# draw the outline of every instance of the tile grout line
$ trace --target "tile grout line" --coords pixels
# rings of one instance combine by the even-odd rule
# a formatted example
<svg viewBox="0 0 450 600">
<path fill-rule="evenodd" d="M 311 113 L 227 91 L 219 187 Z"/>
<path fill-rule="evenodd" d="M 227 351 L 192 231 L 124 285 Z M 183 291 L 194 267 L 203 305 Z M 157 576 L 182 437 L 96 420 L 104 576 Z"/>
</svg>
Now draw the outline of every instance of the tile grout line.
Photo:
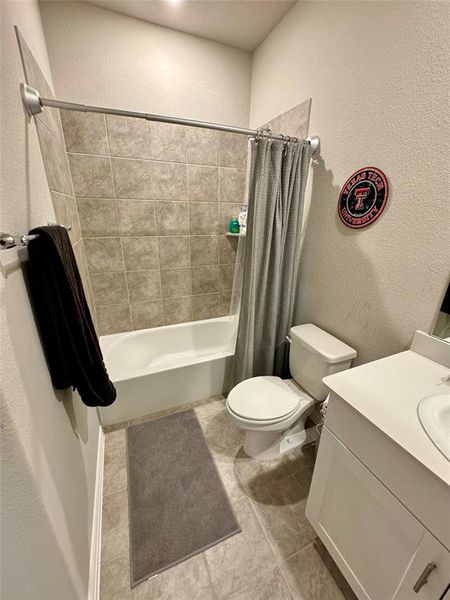
<svg viewBox="0 0 450 600">
<path fill-rule="evenodd" d="M 292 597 L 292 600 L 294 599 L 292 592 L 285 579 L 283 575 L 280 567 L 281 563 L 277 563 L 271 566 L 266 568 L 250 579 L 245 582 L 245 583 L 235 590 L 226 595 L 221 597 L 220 600 L 225 600 L 233 595 L 241 589 L 247 586 L 253 582 L 257 579 L 270 572 L 278 569 L 283 580 L 286 584 L 289 592 Z"/>
<path fill-rule="evenodd" d="M 184 161 L 180 161 L 168 160 L 144 157 L 120 155 L 92 153 L 86 152 L 81 152 L 67 151 L 68 154 L 76 156 L 84 156 L 104 158 L 109 158 L 121 160 L 132 160 L 146 162 L 153 162 L 178 165 L 183 164 L 191 166 L 211 168 L 219 170 L 220 168 L 238 171 L 246 171 L 246 169 L 241 167 L 235 167 L 217 164 L 189 162 L 187 159 Z M 60 142 L 47 126 L 43 123 L 47 130 L 52 134 L 56 141 Z"/>
<path fill-rule="evenodd" d="M 115 179 L 112 163 L 110 151 L 110 134 L 106 116 L 104 115 L 106 134 L 109 153 L 109 160 L 111 172 L 113 187 L 115 204 L 117 220 L 119 224 L 118 214 L 117 199 L 117 195 Z M 125 274 L 125 283 L 127 294 L 129 319 L 130 319 L 131 330 L 134 330 L 133 318 L 131 308 L 130 296 L 128 283 L 128 279 L 126 275 L 125 260 L 124 251 L 122 241 L 122 239 L 119 235 L 119 242 L 121 250 L 122 259 L 123 267 L 123 271 Z M 120 224 L 119 227 L 120 230 Z"/>
<path fill-rule="evenodd" d="M 190 281 L 190 292 L 189 296 L 190 300 L 189 311 L 189 318 L 192 322 L 194 319 L 194 310 L 192 298 L 193 294 L 192 293 L 193 286 L 192 281 L 192 255 L 191 238 L 192 234 L 191 227 L 191 214 L 190 199 L 189 176 L 188 171 L 189 173 L 187 158 L 187 132 L 185 127 L 184 129 L 184 151 L 186 174 L 186 193 L 187 213 L 187 217 L 189 229 L 188 239 L 189 253 L 189 267 L 190 271 L 189 275 Z"/>
<path fill-rule="evenodd" d="M 156 201 L 152 199 L 153 206 L 153 210 L 156 235 L 156 242 L 158 259 L 159 283 L 160 294 L 159 299 L 155 299 L 160 303 L 160 310 L 162 325 L 166 324 L 165 305 L 162 290 L 161 263 L 161 259 L 159 239 L 159 227 L 158 223 L 159 221 L 157 211 Z M 151 124 L 148 120 L 146 123 L 146 134 L 149 159 L 153 161 L 153 152 L 152 145 L 153 133 L 151 129 Z M 149 167 L 150 175 L 150 195 L 152 194 L 153 182 L 153 169 L 150 161 Z M 130 302 L 130 315 L 131 313 L 131 304 Z"/>
<path fill-rule="evenodd" d="M 219 596 L 216 591 L 213 580 L 209 565 L 206 557 L 205 552 L 201 552 L 200 554 L 203 560 L 207 573 L 209 584 L 210 590 L 211 588 L 213 599 L 218 600 Z"/>
</svg>

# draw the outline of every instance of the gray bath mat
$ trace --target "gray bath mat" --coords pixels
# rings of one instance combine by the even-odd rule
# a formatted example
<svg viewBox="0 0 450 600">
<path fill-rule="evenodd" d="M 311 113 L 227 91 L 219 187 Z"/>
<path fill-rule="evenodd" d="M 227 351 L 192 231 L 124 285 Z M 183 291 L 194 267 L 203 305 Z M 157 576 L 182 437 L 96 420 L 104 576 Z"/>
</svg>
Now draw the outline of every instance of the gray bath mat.
<svg viewBox="0 0 450 600">
<path fill-rule="evenodd" d="M 240 531 L 238 524 L 215 466 L 198 420 L 192 409 L 153 421 L 133 426 L 127 429 L 127 443 L 131 588 L 152 576 L 210 547 Z"/>
</svg>

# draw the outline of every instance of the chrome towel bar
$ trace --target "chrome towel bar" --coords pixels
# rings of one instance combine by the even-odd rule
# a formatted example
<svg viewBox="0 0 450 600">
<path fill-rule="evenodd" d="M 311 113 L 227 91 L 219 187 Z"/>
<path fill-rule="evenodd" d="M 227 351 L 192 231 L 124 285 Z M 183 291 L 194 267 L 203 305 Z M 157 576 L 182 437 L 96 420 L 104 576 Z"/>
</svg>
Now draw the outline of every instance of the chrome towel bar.
<svg viewBox="0 0 450 600">
<path fill-rule="evenodd" d="M 0 250 L 4 250 L 9 249 L 15 247 L 25 246 L 33 239 L 37 237 L 37 235 L 21 235 L 19 234 L 15 235 L 10 233 L 4 232 L 0 232 Z M 57 224 L 65 228 L 69 231 L 71 230 L 71 226 L 67 225 Z M 47 225 L 56 225 L 56 223 L 48 222 Z"/>
</svg>

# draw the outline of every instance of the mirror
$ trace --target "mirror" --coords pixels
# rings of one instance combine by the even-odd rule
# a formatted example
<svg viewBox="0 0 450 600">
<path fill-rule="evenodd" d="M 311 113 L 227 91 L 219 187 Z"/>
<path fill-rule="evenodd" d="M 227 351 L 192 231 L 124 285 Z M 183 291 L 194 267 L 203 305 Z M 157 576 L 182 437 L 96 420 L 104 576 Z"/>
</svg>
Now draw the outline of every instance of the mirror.
<svg viewBox="0 0 450 600">
<path fill-rule="evenodd" d="M 432 335 L 440 338 L 445 339 L 450 342 L 450 281 L 449 283 L 446 292 L 442 301 L 442 303 L 435 322 L 434 327 L 431 333 Z"/>
</svg>

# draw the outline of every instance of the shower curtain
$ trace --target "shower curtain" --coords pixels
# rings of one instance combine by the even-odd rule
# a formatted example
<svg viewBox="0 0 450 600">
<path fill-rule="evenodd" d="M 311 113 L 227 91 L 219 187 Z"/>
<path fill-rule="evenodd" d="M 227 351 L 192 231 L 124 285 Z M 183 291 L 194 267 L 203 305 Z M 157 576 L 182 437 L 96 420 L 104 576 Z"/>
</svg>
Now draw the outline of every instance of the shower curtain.
<svg viewBox="0 0 450 600">
<path fill-rule="evenodd" d="M 238 383 L 248 378 L 261 375 L 286 375 L 288 366 L 286 337 L 292 324 L 295 294 L 297 286 L 301 229 L 305 189 L 311 154 L 310 145 L 306 141 L 286 142 L 269 139 L 253 139 L 249 141 L 250 148 L 247 195 L 248 207 L 247 231 L 245 240 L 238 250 L 231 312 L 238 316 L 237 333 L 234 358 L 227 382 L 228 392 Z"/>
</svg>

